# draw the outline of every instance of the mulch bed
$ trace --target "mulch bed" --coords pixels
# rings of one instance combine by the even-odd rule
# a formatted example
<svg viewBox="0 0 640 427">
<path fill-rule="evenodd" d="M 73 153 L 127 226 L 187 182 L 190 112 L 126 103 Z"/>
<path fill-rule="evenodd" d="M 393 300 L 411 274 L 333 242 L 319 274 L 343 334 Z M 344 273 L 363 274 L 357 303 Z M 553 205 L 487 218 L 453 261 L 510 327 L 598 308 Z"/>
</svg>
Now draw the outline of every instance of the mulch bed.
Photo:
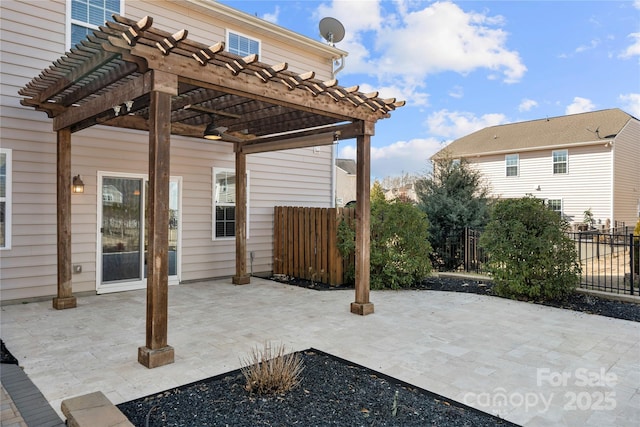
<svg viewBox="0 0 640 427">
<path fill-rule="evenodd" d="M 245 379 L 239 370 L 118 405 L 120 409 L 135 426 L 306 426 L 515 426 L 515 424 L 454 401 L 386 376 L 380 373 L 314 349 L 299 352 L 304 364 L 301 383 L 294 389 L 285 394 L 273 395 L 252 395 L 244 389 Z"/>
</svg>

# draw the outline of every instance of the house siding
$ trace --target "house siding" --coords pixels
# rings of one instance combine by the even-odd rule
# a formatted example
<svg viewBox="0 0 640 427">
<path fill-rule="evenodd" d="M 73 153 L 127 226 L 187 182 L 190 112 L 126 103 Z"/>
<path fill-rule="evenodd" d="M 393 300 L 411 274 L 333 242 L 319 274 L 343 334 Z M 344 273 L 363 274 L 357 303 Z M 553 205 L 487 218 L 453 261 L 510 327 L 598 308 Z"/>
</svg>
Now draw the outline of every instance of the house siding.
<svg viewBox="0 0 640 427">
<path fill-rule="evenodd" d="M 506 177 L 505 154 L 469 158 L 468 161 L 480 171 L 489 186 L 492 196 L 502 198 L 515 198 L 530 195 L 543 199 L 562 199 L 564 214 L 570 222 L 582 222 L 586 209 L 591 209 L 595 219 L 603 225 L 607 218 L 612 219 L 611 207 L 611 190 L 612 186 L 611 165 L 611 152 L 604 144 L 568 148 L 568 173 L 554 175 L 552 167 L 552 150 L 527 151 L 519 153 L 519 176 Z"/>
<path fill-rule="evenodd" d="M 52 121 L 43 114 L 21 106 L 17 91 L 64 53 L 65 27 L 65 1 L 29 2 L 2 1 L 1 6 L 2 80 L 0 106 L 2 133 L 1 147 L 13 149 L 12 248 L 0 251 L 0 300 L 11 300 L 54 295 L 57 287 L 56 192 L 56 135 L 52 130 Z M 331 145 L 322 147 L 249 155 L 246 160 L 250 178 L 249 197 L 249 237 L 247 243 L 247 255 L 254 253 L 253 263 L 247 262 L 254 272 L 272 271 L 273 207 L 277 205 L 331 206 Z M 181 282 L 235 274 L 235 240 L 212 240 L 212 168 L 234 168 L 235 160 L 232 143 L 209 142 L 174 136 L 171 140 L 171 176 L 182 178 Z M 98 173 L 148 174 L 148 135 L 144 132 L 97 126 L 72 135 L 72 175 L 81 174 L 86 192 L 72 195 L 72 263 L 82 265 L 82 273 L 72 275 L 73 292 L 95 291 L 97 278 L 98 224 Z M 189 3 L 150 1 L 126 2 L 125 15 L 132 17 L 153 16 L 159 26 L 177 29 L 189 28 L 191 37 L 211 44 L 224 39 L 225 28 L 238 29 L 208 15 L 205 22 L 199 18 L 198 9 Z M 318 71 L 317 78 L 331 78 L 331 62 L 318 55 L 284 45 L 281 41 L 242 28 L 242 33 L 261 39 L 264 63 L 289 61 L 291 70 Z"/>
<path fill-rule="evenodd" d="M 613 180 L 614 184 L 613 201 L 613 216 L 616 221 L 625 223 L 627 226 L 634 227 L 639 218 L 640 212 L 640 122 L 631 119 L 616 139 L 613 146 Z"/>
</svg>

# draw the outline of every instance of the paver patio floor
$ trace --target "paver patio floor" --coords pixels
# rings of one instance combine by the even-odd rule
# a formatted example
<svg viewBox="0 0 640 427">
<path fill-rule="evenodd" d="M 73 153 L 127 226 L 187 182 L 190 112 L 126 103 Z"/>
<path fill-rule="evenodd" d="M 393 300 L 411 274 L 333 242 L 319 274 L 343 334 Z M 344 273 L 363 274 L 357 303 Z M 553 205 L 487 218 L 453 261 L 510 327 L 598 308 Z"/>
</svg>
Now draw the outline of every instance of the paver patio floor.
<svg viewBox="0 0 640 427">
<path fill-rule="evenodd" d="M 314 347 L 426 389 L 527 426 L 569 425 L 574 426 L 640 426 L 640 323 L 632 322 L 479 295 L 426 291 L 372 291 L 371 300 L 375 305 L 375 314 L 363 317 L 349 313 L 354 291 L 314 291 L 252 277 L 251 285 L 233 286 L 228 279 L 169 287 L 169 344 L 175 348 L 175 363 L 150 370 L 137 363 L 137 348 L 145 343 L 145 290 L 95 296 L 78 296 L 78 308 L 60 311 L 52 310 L 50 301 L 1 307 L 2 339 L 43 395 L 59 413 L 62 399 L 101 390 L 115 404 L 240 368 L 239 358 L 266 341 L 282 342 L 293 351 Z"/>
</svg>

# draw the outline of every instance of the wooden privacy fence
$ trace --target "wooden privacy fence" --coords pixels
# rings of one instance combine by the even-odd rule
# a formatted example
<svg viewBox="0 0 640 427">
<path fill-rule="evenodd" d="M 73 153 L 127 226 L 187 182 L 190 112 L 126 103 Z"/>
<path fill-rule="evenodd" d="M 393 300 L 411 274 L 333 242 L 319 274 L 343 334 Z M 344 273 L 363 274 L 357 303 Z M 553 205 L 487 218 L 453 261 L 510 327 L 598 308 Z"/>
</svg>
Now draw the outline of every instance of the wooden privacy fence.
<svg viewBox="0 0 640 427">
<path fill-rule="evenodd" d="M 355 209 L 348 208 L 275 207 L 274 218 L 274 255 L 273 270 L 274 274 L 280 274 L 301 279 L 324 283 L 334 286 L 345 283 L 345 272 L 351 260 L 342 258 L 337 246 L 337 232 L 338 226 L 343 218 L 351 225 L 355 220 Z"/>
</svg>

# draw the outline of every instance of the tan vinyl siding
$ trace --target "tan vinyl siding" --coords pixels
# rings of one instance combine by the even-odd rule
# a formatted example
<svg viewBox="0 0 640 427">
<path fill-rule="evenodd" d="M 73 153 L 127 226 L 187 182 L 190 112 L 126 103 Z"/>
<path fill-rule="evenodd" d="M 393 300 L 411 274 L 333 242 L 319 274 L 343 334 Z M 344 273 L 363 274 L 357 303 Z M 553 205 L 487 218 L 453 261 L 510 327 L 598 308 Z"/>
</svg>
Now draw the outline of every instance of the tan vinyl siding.
<svg viewBox="0 0 640 427">
<path fill-rule="evenodd" d="M 613 206 L 613 215 L 615 220 L 623 222 L 628 226 L 634 227 L 637 221 L 640 208 L 640 122 L 631 120 L 616 139 L 613 146 L 614 160 L 613 179 L 614 183 Z"/>
<path fill-rule="evenodd" d="M 607 218 L 611 218 L 611 155 L 609 149 L 603 145 L 569 148 L 568 153 L 568 174 L 554 175 L 552 164 L 552 150 L 534 151 L 519 153 L 519 176 L 506 177 L 505 156 L 502 154 L 469 159 L 481 172 L 490 185 L 492 196 L 504 198 L 523 197 L 528 194 L 545 199 L 562 199 L 564 213 L 570 222 L 582 222 L 584 210 L 591 208 L 594 218 L 604 224 Z"/>
<path fill-rule="evenodd" d="M 32 2 L 2 1 L 0 23 L 2 82 L 0 97 L 0 109 L 2 132 L 1 147 L 13 150 L 12 249 L 0 251 L 0 300 L 8 300 L 55 295 L 57 280 L 56 211 L 56 135 L 52 130 L 52 121 L 43 114 L 21 106 L 17 91 L 64 53 L 66 9 L 64 1 Z M 235 272 L 235 240 L 212 240 L 212 167 L 233 168 L 235 158 L 231 144 L 173 137 L 171 143 L 171 176 L 182 178 L 181 281 L 233 275 Z M 253 272 L 270 271 L 272 261 L 273 209 L 275 205 L 315 206 L 329 207 L 331 203 L 331 146 L 323 146 L 316 152 L 311 148 L 248 156 L 247 166 L 250 175 L 249 234 L 247 253 L 254 252 Z M 98 217 L 98 172 L 148 174 L 148 138 L 146 133 L 98 126 L 72 135 L 72 175 L 80 174 L 85 184 L 85 194 L 72 194 L 72 263 L 82 265 L 82 273 L 72 275 L 74 292 L 95 291 L 97 273 Z M 159 26 L 178 29 L 190 28 L 190 37 L 211 44 L 224 40 L 224 29 L 230 26 L 211 15 L 203 22 L 199 11 L 185 3 L 149 1 L 126 1 L 125 14 L 131 17 L 153 16 Z M 321 55 L 286 46 L 282 41 L 242 28 L 240 32 L 261 39 L 263 56 L 260 60 L 267 63 L 290 62 L 290 69 L 301 72 L 315 70 L 318 78 L 330 79 L 331 63 Z"/>
</svg>

